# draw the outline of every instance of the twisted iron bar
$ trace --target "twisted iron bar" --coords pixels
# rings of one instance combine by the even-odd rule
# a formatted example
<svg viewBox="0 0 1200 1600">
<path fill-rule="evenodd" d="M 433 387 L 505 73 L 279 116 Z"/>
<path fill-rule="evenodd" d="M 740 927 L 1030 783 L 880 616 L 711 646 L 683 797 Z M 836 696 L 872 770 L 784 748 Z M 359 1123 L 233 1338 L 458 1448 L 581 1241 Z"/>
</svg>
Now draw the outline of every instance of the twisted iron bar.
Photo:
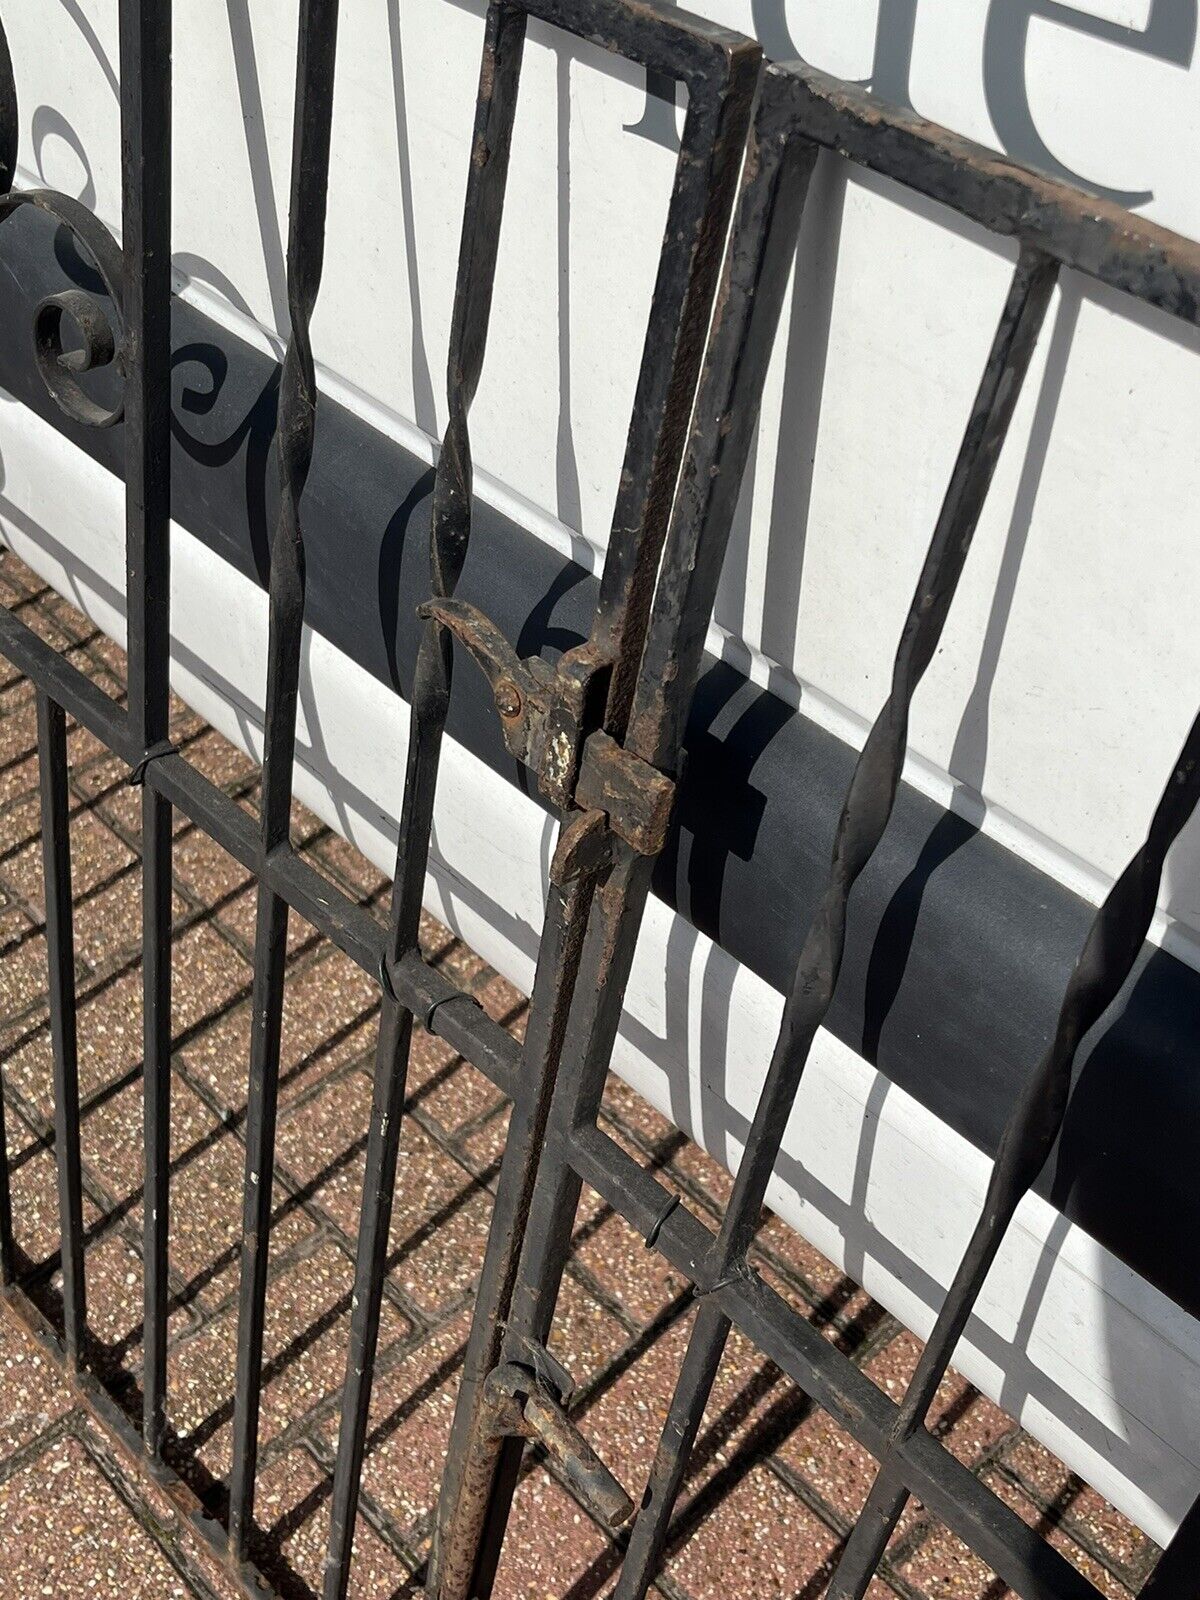
<svg viewBox="0 0 1200 1600">
<path fill-rule="evenodd" d="M 77 201 L 51 190 L 11 191 L 17 148 L 16 98 L 7 41 L 0 26 L 0 220 L 29 203 L 62 221 L 93 258 L 111 304 L 78 288 L 45 298 L 34 313 L 34 350 L 43 383 L 64 413 L 87 426 L 110 427 L 127 413 L 130 711 L 121 731 L 144 778 L 146 1065 L 146 1361 L 144 1446 L 156 1454 L 163 1426 L 169 1093 L 170 809 L 153 760 L 178 783 L 166 731 L 168 467 L 169 389 L 169 0 L 120 0 L 124 247 Z M 701 1306 L 648 1494 L 617 1595 L 640 1596 L 690 1448 L 691 1415 L 698 1426 L 730 1325 L 710 1299 L 737 1281 L 809 1049 L 838 982 L 849 893 L 886 827 L 902 769 L 910 700 L 936 648 L 1052 285 L 1055 270 L 1032 249 L 1022 257 L 896 659 L 890 696 L 863 750 L 839 826 L 829 887 L 807 941 L 730 1209 L 696 1280 Z M 338 0 L 301 0 L 288 268 L 291 335 L 283 370 L 278 436 L 282 500 L 271 555 L 266 737 L 258 850 L 245 849 L 259 872 L 230 1549 L 240 1561 L 252 1521 L 281 1012 L 292 857 L 289 826 L 305 581 L 300 505 L 312 460 L 317 394 L 309 327 L 321 279 Z M 650 764 L 672 771 L 723 543 L 753 430 L 754 407 L 725 411 L 708 473 L 682 478 L 665 557 L 659 564 L 690 360 L 699 322 L 680 311 L 680 341 L 669 363 L 649 339 L 598 617 L 616 658 L 606 718 Z M 1165 853 L 1198 799 L 1199 717 L 1143 846 L 1099 912 L 1064 999 L 1056 1038 L 1029 1083 L 1001 1143 L 984 1213 L 894 1424 L 871 1499 L 835 1579 L 835 1597 L 860 1596 L 905 1499 L 903 1446 L 918 1432 L 1013 1211 L 1060 1131 L 1076 1048 L 1129 974 L 1152 914 Z M 324 1600 L 342 1600 L 346 1590 L 375 1353 L 413 1009 L 428 1021 L 457 994 L 413 1001 L 419 920 L 452 666 L 449 632 L 432 620 L 418 654 L 395 898 L 378 974 L 384 990 Z M 649 877 L 648 861 L 602 841 L 602 813 L 576 814 L 556 853 L 517 1107 L 536 1148 L 550 1105 L 527 1093 L 526 1073 L 545 1079 L 562 1054 L 579 1121 L 606 1066 Z M 504 0 L 489 8 L 449 364 L 450 416 L 435 485 L 431 539 L 432 593 L 454 594 L 470 542 L 472 467 L 467 423 L 486 340 L 525 11 Z M 574 1213 L 579 1184 L 555 1155 L 534 1216 L 524 1188 L 504 1223 L 529 1227 L 542 1275 L 519 1286 L 506 1350 L 545 1339 L 556 1291 L 555 1259 Z M 67 1359 L 77 1364 L 85 1323 L 78 1171 L 78 1108 L 68 1046 L 55 1042 L 56 1114 L 60 1168 Z M 707 382 L 724 383 L 723 361 L 757 369 L 783 290 L 795 197 L 771 238 L 770 283 L 746 296 L 769 314 L 726 318 Z M 48 873 L 69 935 L 63 708 L 42 687 L 38 696 L 48 804 Z M 1194 1508 L 1143 1593 L 1176 1600 L 1195 1567 L 1199 1526 Z M 69 939 L 49 937 L 61 964 L 51 1008 L 59 1041 L 73 1000 Z M 102 407 L 77 379 L 112 364 L 126 381 L 119 405 Z M 14 1257 L 6 1164 L 0 1159 L 0 1277 L 11 1282 Z M 495 1533 L 507 1469 L 477 1485 Z M 473 1571 L 442 1569 L 448 1595 L 460 1579 L 491 1584 L 487 1563 Z M 686 212 L 702 255 L 725 239 Z M 552 19 L 570 26 L 602 4 L 569 12 L 546 0 Z M 670 1226 L 675 1207 L 657 1207 L 647 1243 Z M 686 291 L 701 307 L 706 273 L 694 267 Z M 486 1262 L 475 1329 L 487 1338 Z M 689 122 L 688 163 L 701 156 L 698 123 Z M 651 26 L 644 6 L 621 18 L 631 29 Z M 590 979 L 571 1012 L 581 959 Z M 595 916 L 589 902 L 602 873 L 607 885 Z M 744 287 L 734 237 L 734 300 Z M 55 693 L 67 680 L 42 663 Z M 561 1153 L 570 1128 L 550 1125 Z M 513 1290 L 514 1255 L 500 1295 Z M 65 348 L 73 324 L 82 348 Z M 717 185 L 704 203 L 720 210 Z"/>
<path fill-rule="evenodd" d="M 287 269 L 290 335 L 281 378 L 277 440 L 282 499 L 270 557 L 268 662 L 260 830 L 261 863 L 290 850 L 289 830 L 305 589 L 305 560 L 300 503 L 312 461 L 318 396 L 309 329 L 323 268 L 339 0 L 303 0 L 300 8 Z M 229 1522 L 230 1553 L 238 1560 L 245 1556 L 253 1512 L 283 994 L 289 903 L 260 875 L 257 900 L 237 1364 Z"/>
<path fill-rule="evenodd" d="M 669 774 L 677 771 L 682 737 L 733 516 L 761 405 L 761 377 L 777 327 L 799 222 L 816 157 L 815 147 L 764 127 L 761 117 L 751 126 L 730 245 L 715 299 L 715 316 L 630 711 L 627 747 Z M 650 887 L 648 864 L 618 847 L 605 894 L 593 911 L 584 966 L 594 976 L 572 1016 L 566 1087 L 552 1106 L 547 1140 L 565 1141 L 569 1130 L 595 1117 L 619 1018 L 632 951 L 629 930 L 635 930 Z M 521 1266 L 523 1280 L 513 1307 L 514 1336 L 545 1338 L 579 1193 L 578 1174 L 559 1158 L 542 1164 Z M 658 1209 L 645 1238 L 651 1248 L 678 1207 L 674 1196 Z M 636 1570 L 638 1541 L 649 1542 L 652 1518 L 638 1517 L 627 1557 Z M 623 1570 L 621 1583 L 637 1585 Z"/>
<path fill-rule="evenodd" d="M 1067 986 L 1052 1041 L 1028 1080 L 1002 1135 L 981 1215 L 898 1412 L 889 1456 L 885 1456 L 868 1500 L 842 1556 L 829 1591 L 830 1600 L 861 1600 L 910 1493 L 896 1474 L 893 1451 L 921 1427 L 1017 1207 L 1044 1164 L 1061 1129 L 1068 1105 L 1074 1061 L 1080 1042 L 1117 997 L 1143 947 L 1155 911 L 1166 854 L 1200 800 L 1200 718 L 1198 714 L 1158 804 L 1146 839 L 1097 911 Z"/>
<path fill-rule="evenodd" d="M 323 1588 L 324 1600 L 343 1600 L 347 1589 L 372 1386 L 406 1082 L 414 1016 L 397 998 L 390 970 L 417 949 L 439 763 L 452 683 L 453 637 L 439 621 L 428 620 L 420 640 L 412 685 L 408 751 L 390 921 L 381 969 L 382 1002 L 359 1227 L 353 1303 Z M 526 20 L 523 10 L 492 4 L 487 14 L 448 357 L 448 421 L 437 465 L 431 510 L 430 573 L 432 595 L 440 599 L 454 595 L 467 556 L 472 524 L 472 464 L 468 418 L 484 360 Z"/>
<path fill-rule="evenodd" d="M 542 4 L 534 12 L 622 56 L 676 58 L 689 90 L 688 110 L 652 296 L 597 602 L 587 640 L 559 660 L 550 719 L 570 748 L 596 725 L 617 741 L 624 741 L 635 704 L 644 712 L 655 770 L 672 773 L 700 658 L 691 636 L 703 639 L 724 538 L 710 538 L 702 558 L 693 545 L 700 526 L 674 521 L 672 513 L 761 66 L 761 52 L 751 41 L 664 8 Z M 496 1427 L 488 1389 L 498 1367 L 525 1364 L 548 1333 L 539 1315 L 528 1319 L 514 1299 L 528 1248 L 546 1247 L 559 1273 L 575 1200 L 564 1194 L 548 1228 L 536 1213 L 555 1085 L 574 1076 L 580 1054 L 608 1062 L 648 887 L 651 860 L 623 842 L 603 811 L 591 809 L 572 779 L 545 784 L 549 764 L 543 761 L 538 779 L 558 808 L 560 829 L 551 869 L 521 1065 L 459 1391 L 426 1588 L 432 1600 L 483 1600 L 491 1591 L 525 1441 L 522 1434 Z M 668 659 L 660 674 L 645 669 L 650 634 Z"/>
<path fill-rule="evenodd" d="M 1021 253 L 949 485 L 900 636 L 889 695 L 860 753 L 837 826 L 827 886 L 804 942 L 776 1045 L 722 1224 L 697 1281 L 702 1297 L 746 1271 L 745 1263 L 789 1115 L 814 1040 L 833 998 L 844 950 L 849 894 L 883 837 L 903 771 L 911 700 L 936 650 L 957 587 L 1057 274 L 1057 264 L 1031 252 Z M 643 1600 L 665 1545 L 671 1514 L 732 1325 L 714 1299 L 704 1297 L 692 1331 L 615 1596 L 617 1600 Z"/>
<path fill-rule="evenodd" d="M 836 829 L 829 880 L 803 945 L 776 1046 L 727 1213 L 720 1243 L 722 1272 L 741 1257 L 751 1241 L 790 1110 L 815 1036 L 833 999 L 844 951 L 849 893 L 883 837 L 896 798 L 905 760 L 911 702 L 938 646 L 1057 277 L 1057 264 L 1028 250 L 1020 255 L 936 526 L 900 636 L 887 700 L 869 733 L 855 767 Z"/>
</svg>

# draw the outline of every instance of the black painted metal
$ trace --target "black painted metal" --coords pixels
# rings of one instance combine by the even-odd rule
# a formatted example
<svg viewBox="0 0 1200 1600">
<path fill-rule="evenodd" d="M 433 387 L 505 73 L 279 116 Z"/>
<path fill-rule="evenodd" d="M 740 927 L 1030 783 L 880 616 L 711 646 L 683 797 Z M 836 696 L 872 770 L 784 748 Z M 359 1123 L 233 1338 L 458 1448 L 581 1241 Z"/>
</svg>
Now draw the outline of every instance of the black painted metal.
<svg viewBox="0 0 1200 1600">
<path fill-rule="evenodd" d="M 701 1280 L 713 1285 L 742 1275 L 789 1115 L 811 1047 L 831 1003 L 841 965 L 849 892 L 884 832 L 894 801 L 905 754 L 909 703 L 935 651 L 969 548 L 998 454 L 1019 393 L 1054 280 L 1054 264 L 1024 253 L 1020 258 L 942 510 L 908 615 L 895 661 L 891 693 L 867 739 L 848 792 L 835 841 L 829 884 L 810 928 L 723 1225 Z M 644 1593 L 662 1550 L 669 1517 L 732 1324 L 710 1300 L 700 1310 L 651 1479 L 649 1498 L 636 1527 L 618 1591 L 622 1599 Z"/>
<path fill-rule="evenodd" d="M 503 1164 L 460 1391 L 438 1524 L 430 1585 L 446 1596 L 473 1594 L 489 1584 L 499 1543 L 483 1527 L 511 1491 L 524 1437 L 521 1427 L 500 1428 L 486 1385 L 498 1362 L 545 1122 L 577 976 L 585 960 L 583 934 L 596 892 L 623 899 L 623 886 L 610 873 L 617 821 L 600 810 L 576 810 L 575 787 L 590 750 L 614 750 L 627 725 L 679 468 L 759 64 L 755 47 L 722 30 L 660 7 L 605 4 L 529 7 L 529 11 L 646 66 L 659 66 L 688 83 L 689 106 L 651 308 L 610 542 L 590 638 L 562 657 L 554 674 L 518 662 L 479 615 L 445 606 L 438 543 L 450 530 L 439 524 L 438 489 L 434 509 L 434 598 L 427 626 L 447 650 L 451 627 L 469 644 L 488 673 L 505 736 L 535 771 L 543 792 L 561 808 L 564 824 L 552 868 L 530 1016 L 512 1115 L 514 1157 Z M 470 365 L 451 366 L 452 427 L 439 467 L 439 484 L 455 513 L 457 580 L 469 524 L 469 450 L 465 410 L 453 397 L 458 381 L 470 397 L 482 360 L 494 257 L 475 243 L 478 174 L 472 169 L 455 314 L 473 318 Z M 505 39 L 502 12 L 493 7 L 480 99 L 481 123 L 505 65 L 518 51 L 524 24 L 512 19 Z M 630 896 L 625 947 L 630 953 L 642 902 Z M 588 983 L 604 981 L 597 967 L 585 967 Z M 691 685 L 680 680 L 677 693 L 690 697 Z"/>
<path fill-rule="evenodd" d="M 311 460 L 318 399 L 309 327 L 319 288 L 324 250 L 338 0 L 304 0 L 300 14 L 287 271 L 291 332 L 281 385 L 277 437 L 281 483 L 279 518 L 271 549 L 267 692 L 258 860 L 290 852 L 290 822 L 304 603 L 305 568 L 300 501 Z M 272 1202 L 276 1110 L 289 908 L 287 899 L 260 875 L 256 918 L 238 1347 L 229 1523 L 231 1555 L 244 1560 L 253 1514 L 266 1287 Z"/>
<path fill-rule="evenodd" d="M 441 1497 L 428 1590 L 439 1600 L 482 1600 L 491 1590 L 524 1444 L 536 1438 L 608 1527 L 628 1519 L 634 1504 L 565 1412 L 567 1377 L 546 1349 L 581 1185 L 587 1182 L 691 1282 L 701 1305 L 617 1587 L 620 1600 L 646 1594 L 729 1331 L 736 1325 L 881 1461 L 879 1478 L 832 1581 L 839 1600 L 862 1596 L 908 1494 L 914 1493 L 1019 1593 L 1037 1600 L 1082 1600 L 1097 1590 L 930 1436 L 923 1420 L 1011 1217 L 1058 1135 L 1078 1043 L 1114 999 L 1145 939 L 1167 850 L 1200 798 L 1200 718 L 1192 730 L 1142 847 L 1098 913 L 1064 997 L 1057 1030 L 1004 1135 L 983 1215 L 905 1399 L 896 1405 L 755 1274 L 746 1259 L 804 1065 L 838 983 L 850 892 L 886 830 L 901 778 L 910 702 L 940 638 L 1058 270 L 1073 267 L 1193 324 L 1200 304 L 1200 249 L 809 71 L 762 66 L 752 42 L 651 0 L 497 0 L 488 9 L 449 358 L 450 421 L 437 469 L 431 536 L 431 589 L 413 689 L 412 725 L 391 921 L 385 931 L 293 852 L 289 832 L 306 565 L 300 505 L 313 455 L 319 402 L 309 332 L 324 252 L 338 0 L 301 0 L 288 267 L 291 332 L 278 406 L 281 507 L 271 554 L 266 737 L 259 825 L 169 746 L 170 7 L 165 0 L 121 0 L 123 248 L 76 201 L 44 191 L 3 195 L 0 220 L 30 203 L 63 221 L 97 265 L 111 308 L 77 289 L 47 297 L 35 313 L 34 360 L 55 403 L 85 427 L 125 427 L 130 690 L 123 710 L 8 610 L 0 610 L 0 651 L 37 684 L 63 1275 L 63 1336 L 48 1327 L 16 1283 L 7 1161 L 0 1158 L 0 1271 L 6 1303 L 66 1366 L 96 1413 L 187 1506 L 194 1526 L 252 1594 L 267 1587 L 246 1559 L 253 1514 L 276 1097 L 288 913 L 294 907 L 379 981 L 383 996 L 324 1596 L 340 1600 L 348 1586 L 413 1018 L 450 1042 L 511 1096 L 513 1108 Z M 804 943 L 782 1029 L 722 1228 L 713 1235 L 595 1122 L 654 861 L 665 836 L 687 717 L 811 173 L 821 147 L 836 151 L 1018 242 L 1014 275 L 896 656 L 892 687 L 848 788 L 825 894 Z M 468 409 L 482 371 L 526 25 L 531 15 L 687 85 L 688 110 L 607 556 L 589 637 L 554 665 L 519 658 L 487 617 L 455 598 L 473 524 Z M 233 1465 L 227 1530 L 204 1515 L 163 1463 L 170 1080 L 170 837 L 176 806 L 259 877 Z M 143 791 L 146 1354 L 141 1436 L 87 1368 L 65 719 L 68 712 L 128 762 Z M 561 816 L 528 1030 L 522 1047 L 423 960 L 416 941 L 457 634 L 486 672 L 505 740 Z M 1144 1594 L 1181 1600 L 1194 1580 L 1197 1513 L 1191 1513 Z M 16 89 L 0 29 L 0 159 L 10 186 L 17 148 Z M 120 400 L 101 404 L 80 380 L 108 365 L 122 377 Z"/>
<path fill-rule="evenodd" d="M 55 1147 L 62 1243 L 63 1312 L 66 1353 L 72 1369 L 80 1366 L 86 1325 L 86 1293 L 84 1264 L 73 913 L 68 816 L 68 770 L 65 716 L 62 708 L 40 691 L 37 696 L 38 742 L 50 1014 L 53 1061 Z"/>
<path fill-rule="evenodd" d="M 166 744 L 169 716 L 170 414 L 163 400 L 170 383 L 171 219 L 171 2 L 143 6 L 127 0 L 120 9 L 123 248 L 122 303 L 125 321 L 123 345 L 128 631 L 128 703 L 131 732 L 144 757 L 135 768 L 136 777 Z M 160 1448 L 165 1427 L 169 1217 L 171 1026 L 171 806 L 157 790 L 142 785 L 143 1038 L 144 1054 L 144 1282 L 145 1338 L 143 1433 L 145 1448 L 153 1456 Z"/>
<path fill-rule="evenodd" d="M 911 698 L 936 649 L 1058 270 L 1078 267 L 1171 313 L 1196 320 L 1198 248 L 1009 166 L 934 127 L 881 110 L 869 98 L 814 74 L 768 67 L 749 144 L 741 198 L 656 602 L 664 626 L 647 643 L 627 748 L 670 772 L 679 735 L 660 688 L 707 618 L 712 599 L 705 562 L 719 563 L 736 501 L 811 167 L 819 144 L 837 149 L 1019 241 L 1017 268 L 897 652 L 891 693 L 867 739 L 844 803 L 828 884 L 803 948 L 778 1043 L 721 1229 L 715 1238 L 595 1125 L 647 875 L 644 861 L 616 842 L 588 913 L 577 987 L 571 996 L 545 1123 L 511 1127 L 504 1168 L 522 1163 L 522 1142 L 534 1139 L 540 1150 L 527 1212 L 516 1219 L 496 1208 L 492 1240 L 521 1225 L 521 1253 L 493 1372 L 509 1371 L 546 1346 L 582 1181 L 589 1182 L 693 1283 L 700 1308 L 617 1585 L 618 1600 L 641 1600 L 656 1572 L 676 1499 L 730 1329 L 737 1324 L 882 1460 L 880 1479 L 833 1582 L 843 1600 L 863 1594 L 909 1492 L 915 1492 L 1020 1594 L 1046 1600 L 1097 1594 L 1091 1583 L 968 1473 L 924 1430 L 923 1419 L 1015 1206 L 1043 1163 L 1060 1125 L 1075 1047 L 1117 993 L 1148 930 L 1166 848 L 1192 812 L 1199 791 L 1200 724 L 1193 730 L 1144 847 L 1098 915 L 1067 993 L 1057 1037 L 1006 1132 L 985 1212 L 904 1405 L 878 1396 L 758 1279 L 746 1257 L 811 1044 L 832 1000 L 843 951 L 848 895 L 886 828 L 901 776 Z M 429 1586 L 439 1600 L 489 1593 L 521 1449 L 519 1429 L 494 1468 L 495 1418 L 470 1412 L 469 1376 L 463 1387 L 441 1507 L 442 1556 Z M 464 1557 L 454 1519 L 464 1500 L 483 1501 L 483 1513 L 466 1518 L 473 1541 Z"/>
<path fill-rule="evenodd" d="M 335 1475 L 331 1536 L 324 1587 L 327 1600 L 343 1595 L 348 1584 L 359 1483 L 367 1423 L 413 1014 L 399 1002 L 391 973 L 399 961 L 416 954 L 441 744 L 449 701 L 453 661 L 450 635 L 436 623 L 426 623 L 413 682 L 408 756 L 390 926 L 381 964 L 384 987 L 360 1225 L 354 1311 Z M 436 475 L 430 549 L 431 583 L 435 597 L 451 596 L 461 573 L 470 531 L 472 474 L 466 416 L 480 376 L 496 259 L 526 19 L 523 10 L 488 10 L 448 363 L 450 416 Z"/>
</svg>

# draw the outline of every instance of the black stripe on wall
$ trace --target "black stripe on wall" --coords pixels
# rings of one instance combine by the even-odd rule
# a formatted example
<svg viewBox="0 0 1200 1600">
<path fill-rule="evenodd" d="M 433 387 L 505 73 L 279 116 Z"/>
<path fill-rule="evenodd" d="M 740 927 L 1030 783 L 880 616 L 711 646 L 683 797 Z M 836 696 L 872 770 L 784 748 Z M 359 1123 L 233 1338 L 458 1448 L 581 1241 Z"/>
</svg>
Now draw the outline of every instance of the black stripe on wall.
<svg viewBox="0 0 1200 1600">
<path fill-rule="evenodd" d="M 994 1150 L 1009 1108 L 1050 1035 L 1062 991 L 1092 915 L 1084 901 L 931 800 L 903 785 L 886 839 L 855 890 L 842 980 L 828 1023 L 834 1033 L 986 1153 Z M 695 699 L 675 828 L 655 879 L 658 895 L 779 991 L 789 984 L 807 921 L 825 877 L 833 830 L 855 757 L 853 749 L 732 669 L 709 658 Z M 1063 1136 L 1037 1186 L 1059 1209 L 1195 1315 L 1200 1313 L 1195 1241 L 1200 1235 L 1200 1077 L 1195 1070 L 1200 974 L 1148 945 L 1120 1000 L 1083 1049 Z M 375 677 L 405 693 L 418 645 L 416 606 L 426 595 L 430 469 L 342 406 L 325 401 L 304 505 L 310 625 Z M 272 361 L 180 301 L 175 302 L 174 505 L 176 520 L 242 572 L 265 584 L 275 496 L 271 445 L 278 371 Z M 559 651 L 584 637 L 597 582 L 518 525 L 481 503 L 460 595 L 483 606 L 524 653 Z M 30 328 L 36 300 L 73 280 L 97 287 L 66 233 L 43 214 L 23 207 L 0 229 L 0 383 L 116 474 L 123 470 L 120 429 L 99 433 L 73 426 L 48 400 L 33 367 Z M 504 750 L 483 678 L 466 665 L 456 678 L 449 733 L 511 782 L 529 786 Z"/>
</svg>

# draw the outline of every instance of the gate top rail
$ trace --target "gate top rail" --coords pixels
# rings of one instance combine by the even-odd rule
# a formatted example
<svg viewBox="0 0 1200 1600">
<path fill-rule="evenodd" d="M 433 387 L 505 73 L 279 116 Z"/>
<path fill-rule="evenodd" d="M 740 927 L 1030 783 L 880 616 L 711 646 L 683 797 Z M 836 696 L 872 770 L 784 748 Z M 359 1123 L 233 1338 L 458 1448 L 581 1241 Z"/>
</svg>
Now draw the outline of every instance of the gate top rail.
<svg viewBox="0 0 1200 1600">
<path fill-rule="evenodd" d="M 1200 243 L 1081 190 L 1040 173 L 906 109 L 886 104 L 858 87 L 803 65 L 768 66 L 767 73 L 780 87 L 776 105 L 792 130 L 996 233 L 1193 325 L 1200 325 Z"/>
<path fill-rule="evenodd" d="M 761 48 L 744 34 L 659 0 L 510 0 L 524 13 L 662 74 L 695 85 L 715 74 L 724 75 L 736 60 L 752 64 L 761 59 Z"/>
</svg>

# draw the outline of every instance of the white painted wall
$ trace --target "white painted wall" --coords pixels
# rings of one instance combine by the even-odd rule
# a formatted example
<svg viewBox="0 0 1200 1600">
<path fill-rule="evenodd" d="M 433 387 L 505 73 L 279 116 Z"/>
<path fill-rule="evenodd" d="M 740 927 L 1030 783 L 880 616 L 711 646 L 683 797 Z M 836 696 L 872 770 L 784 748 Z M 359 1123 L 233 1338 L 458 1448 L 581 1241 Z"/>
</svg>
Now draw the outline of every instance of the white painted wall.
<svg viewBox="0 0 1200 1600">
<path fill-rule="evenodd" d="M 939 657 L 918 699 L 911 738 L 927 787 L 987 800 L 990 827 L 1094 896 L 1135 847 L 1193 711 L 1200 678 L 1200 631 L 1193 624 L 1200 560 L 1191 520 L 1200 490 L 1200 339 L 1069 278 L 1053 309 Z M 771 381 L 753 476 L 722 593 L 717 620 L 772 667 L 780 693 L 816 689 L 810 709 L 851 730 L 872 718 L 883 695 L 889 654 L 946 479 L 1005 285 L 1007 254 L 901 203 L 887 185 L 824 174 Z M 476 459 L 499 480 L 601 549 L 605 542 L 673 162 L 667 108 L 647 100 L 642 71 L 533 27 L 527 54 L 489 358 L 472 422 Z M 1159 222 L 1200 235 L 1200 68 L 1193 64 L 1197 0 L 841 0 L 707 0 L 701 10 L 759 35 L 771 52 L 865 79 L 972 136 L 1053 163 L 1138 203 Z M 436 435 L 445 422 L 444 363 L 482 18 L 475 0 L 393 0 L 342 8 L 326 281 L 313 332 L 320 361 L 389 410 Z M 296 0 L 208 0 L 177 8 L 177 266 L 270 329 L 285 327 L 283 266 Z M 23 163 L 117 219 L 116 8 L 107 0 L 10 1 L 5 12 L 22 95 Z M 1200 929 L 1200 876 L 1195 833 L 1176 850 L 1163 903 L 1175 918 Z"/>
<path fill-rule="evenodd" d="M 918 697 L 910 778 L 967 810 L 986 805 L 985 827 L 1095 898 L 1137 844 L 1200 694 L 1197 422 L 1200 416 L 1200 340 L 1069 278 L 1056 300 L 939 657 Z M 1008 257 L 873 180 L 850 180 L 829 164 L 820 175 L 719 607 L 716 641 L 819 719 L 856 739 L 882 700 L 889 657 L 1003 295 Z M 603 550 L 673 161 L 665 108 L 647 102 L 642 73 L 532 29 L 487 368 L 474 415 L 475 453 L 497 502 L 527 505 L 544 536 Z M 1086 9 L 1034 0 L 711 1 L 708 14 L 758 33 L 768 48 L 877 85 L 965 132 L 1127 192 L 1156 220 L 1200 235 L 1200 68 L 1193 66 L 1196 0 L 1093 0 Z M 313 334 L 328 388 L 413 444 L 445 422 L 442 382 L 482 9 L 430 0 L 344 5 L 326 280 Z M 1028 1200 L 957 1361 L 1160 1540 L 1200 1486 L 1200 1328 L 1040 1201 Z M 976 1215 L 987 1173 L 982 1157 L 824 1034 L 789 1132 L 773 1204 L 922 1333 Z M 280 333 L 296 0 L 207 0 L 177 7 L 177 268 L 204 309 Z M 656 905 L 648 917 L 617 1063 L 621 1072 L 725 1159 L 735 1163 L 780 1008 L 779 998 Z M 22 99 L 23 181 L 43 179 L 118 217 L 115 6 L 108 0 L 6 0 L 4 11 Z M 516 982 L 527 982 L 549 845 L 543 816 L 464 753 L 454 750 L 439 812 L 431 903 Z M 23 554 L 119 636 L 120 486 L 19 407 L 0 409 L 4 529 Z M 404 708 L 320 640 L 310 642 L 302 795 L 387 864 L 406 735 Z M 253 746 L 262 684 L 264 598 L 181 533 L 176 575 L 179 684 L 202 712 Z M 1193 829 L 1172 858 L 1161 923 L 1178 949 L 1200 925 L 1200 835 Z M 220 677 L 197 671 L 214 619 L 238 615 Z M 356 810 L 343 799 L 348 782 L 372 798 Z"/>
</svg>

